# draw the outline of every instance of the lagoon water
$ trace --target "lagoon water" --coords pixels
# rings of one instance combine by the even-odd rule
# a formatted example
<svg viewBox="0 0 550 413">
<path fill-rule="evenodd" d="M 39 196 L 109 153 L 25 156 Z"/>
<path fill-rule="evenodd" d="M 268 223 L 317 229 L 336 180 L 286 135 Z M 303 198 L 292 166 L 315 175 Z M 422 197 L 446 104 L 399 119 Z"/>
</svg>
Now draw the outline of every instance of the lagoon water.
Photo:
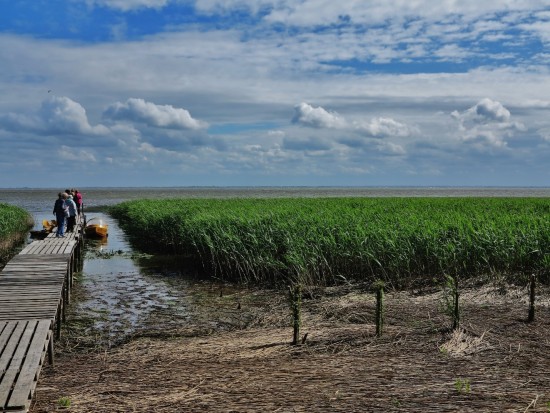
<svg viewBox="0 0 550 413">
<path fill-rule="evenodd" d="M 213 306 L 196 303 L 198 289 L 202 297 L 209 294 L 217 295 L 218 288 L 212 280 L 209 285 L 198 283 L 181 262 L 136 256 L 124 233 L 118 226 L 116 221 L 101 211 L 101 206 L 113 205 L 126 200 L 149 198 L 167 199 L 173 198 L 330 197 L 550 197 L 550 188 L 423 188 L 287 187 L 263 187 L 195 188 L 81 188 L 87 219 L 102 218 L 109 226 L 109 237 L 101 241 L 87 241 L 86 254 L 79 284 L 84 291 L 83 298 L 77 304 L 76 315 L 94 320 L 94 327 L 104 345 L 111 345 L 140 330 L 158 327 L 160 318 L 165 323 L 180 325 L 199 321 L 202 328 L 212 320 L 207 313 Z M 32 214 L 36 229 L 42 229 L 42 219 L 53 219 L 53 205 L 60 189 L 26 189 L 0 189 L 0 203 L 8 203 L 24 208 Z"/>
</svg>

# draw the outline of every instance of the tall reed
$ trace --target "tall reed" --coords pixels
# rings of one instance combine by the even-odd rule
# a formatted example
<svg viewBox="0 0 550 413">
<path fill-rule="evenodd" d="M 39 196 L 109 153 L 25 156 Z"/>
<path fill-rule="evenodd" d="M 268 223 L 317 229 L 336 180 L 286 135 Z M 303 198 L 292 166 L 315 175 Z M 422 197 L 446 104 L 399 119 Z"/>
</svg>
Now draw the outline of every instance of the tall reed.
<svg viewBox="0 0 550 413">
<path fill-rule="evenodd" d="M 459 274 L 465 278 L 476 275 L 500 273 L 524 276 L 533 272 L 541 275 L 540 279 L 547 282 L 550 268 L 550 199 L 542 198 L 321 198 L 279 199 L 184 199 L 128 201 L 113 207 L 110 211 L 126 231 L 134 244 L 145 251 L 190 255 L 207 271 L 219 277 L 243 282 L 283 284 L 298 282 L 316 284 L 332 283 L 340 279 L 372 281 L 379 278 L 390 285 L 398 286 L 410 279 L 430 280 L 443 274 Z"/>
<path fill-rule="evenodd" d="M 0 203 L 0 264 L 5 263 L 10 252 L 14 246 L 22 242 L 25 238 L 29 230 L 33 225 L 33 220 L 29 213 L 18 207 L 7 204 Z"/>
</svg>

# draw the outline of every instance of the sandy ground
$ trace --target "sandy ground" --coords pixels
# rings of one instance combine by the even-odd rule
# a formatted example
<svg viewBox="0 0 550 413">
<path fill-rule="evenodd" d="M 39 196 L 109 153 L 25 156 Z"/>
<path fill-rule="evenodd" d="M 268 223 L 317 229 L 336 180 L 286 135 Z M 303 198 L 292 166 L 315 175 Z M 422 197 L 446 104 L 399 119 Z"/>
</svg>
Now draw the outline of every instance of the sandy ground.
<svg viewBox="0 0 550 413">
<path fill-rule="evenodd" d="M 284 295 L 272 292 L 252 292 L 252 301 L 241 294 L 211 296 L 208 329 L 202 319 L 179 324 L 168 323 L 171 314 L 156 315 L 138 332 L 114 346 L 92 345 L 96 337 L 87 329 L 72 329 L 69 322 L 57 347 L 55 366 L 46 366 L 42 372 L 31 411 L 35 413 L 65 410 L 72 412 L 541 412 L 550 412 L 550 296 L 546 293 L 538 297 L 535 323 L 527 323 L 527 289 L 500 286 L 467 289 L 462 294 L 462 328 L 456 332 L 449 331 L 450 319 L 440 311 L 441 292 L 386 293 L 386 326 L 382 337 L 375 337 L 373 294 L 359 287 L 349 286 L 319 290 L 303 300 L 303 334 L 308 333 L 305 345 L 292 346 L 288 304 Z M 70 408 L 60 406 L 63 398 L 70 401 Z"/>
</svg>

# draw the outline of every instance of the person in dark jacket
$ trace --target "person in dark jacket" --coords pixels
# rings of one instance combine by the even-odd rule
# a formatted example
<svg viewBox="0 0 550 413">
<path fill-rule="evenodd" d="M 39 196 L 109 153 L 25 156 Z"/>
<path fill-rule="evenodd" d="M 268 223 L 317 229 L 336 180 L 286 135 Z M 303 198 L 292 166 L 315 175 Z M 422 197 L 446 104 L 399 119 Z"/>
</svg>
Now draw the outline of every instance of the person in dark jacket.
<svg viewBox="0 0 550 413">
<path fill-rule="evenodd" d="M 56 237 L 64 237 L 65 218 L 66 214 L 65 196 L 63 192 L 58 193 L 58 198 L 55 202 L 54 206 L 53 213 L 56 217 L 57 224 Z"/>
</svg>

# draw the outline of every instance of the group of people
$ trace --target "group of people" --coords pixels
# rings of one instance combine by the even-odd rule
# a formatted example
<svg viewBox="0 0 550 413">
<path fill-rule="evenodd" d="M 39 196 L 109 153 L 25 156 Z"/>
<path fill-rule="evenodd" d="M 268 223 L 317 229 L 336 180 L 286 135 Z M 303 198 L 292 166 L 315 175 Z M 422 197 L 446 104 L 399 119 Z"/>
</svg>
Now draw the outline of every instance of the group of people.
<svg viewBox="0 0 550 413">
<path fill-rule="evenodd" d="M 82 194 L 76 189 L 66 189 L 65 192 L 58 192 L 58 198 L 55 202 L 53 212 L 56 217 L 57 226 L 56 237 L 64 237 L 66 223 L 66 232 L 73 232 L 76 225 L 76 219 L 81 214 L 83 202 L 82 199 Z"/>
</svg>

